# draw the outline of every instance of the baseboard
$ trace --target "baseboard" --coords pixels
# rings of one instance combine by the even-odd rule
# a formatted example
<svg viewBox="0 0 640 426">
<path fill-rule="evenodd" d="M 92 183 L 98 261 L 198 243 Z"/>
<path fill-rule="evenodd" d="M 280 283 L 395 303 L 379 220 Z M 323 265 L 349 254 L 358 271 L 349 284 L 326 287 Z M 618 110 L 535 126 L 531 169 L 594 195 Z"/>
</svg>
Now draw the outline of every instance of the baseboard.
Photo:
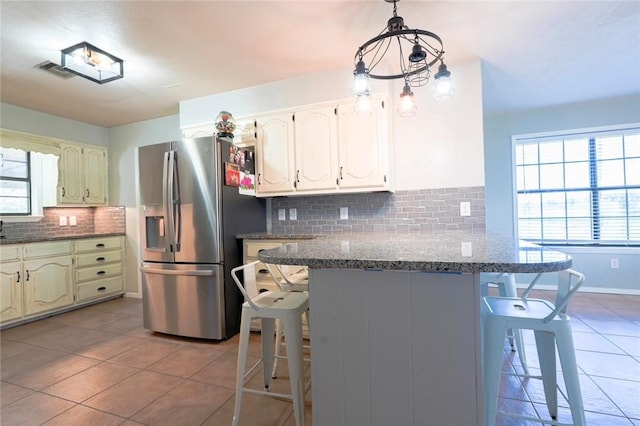
<svg viewBox="0 0 640 426">
<path fill-rule="evenodd" d="M 128 298 L 141 299 L 142 297 L 143 296 L 139 293 L 135 292 L 125 292 L 124 297 Z"/>
</svg>

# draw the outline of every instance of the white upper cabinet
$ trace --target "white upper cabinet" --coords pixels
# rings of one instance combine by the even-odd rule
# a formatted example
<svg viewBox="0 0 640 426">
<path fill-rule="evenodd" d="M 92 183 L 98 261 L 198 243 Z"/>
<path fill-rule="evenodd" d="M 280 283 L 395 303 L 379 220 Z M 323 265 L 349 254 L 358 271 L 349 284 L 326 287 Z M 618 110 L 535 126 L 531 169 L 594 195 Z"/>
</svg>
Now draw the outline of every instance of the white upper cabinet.
<svg viewBox="0 0 640 426">
<path fill-rule="evenodd" d="M 305 110 L 295 113 L 295 186 L 298 191 L 311 190 L 331 190 L 336 188 L 338 148 L 336 110 L 334 106 Z"/>
<path fill-rule="evenodd" d="M 373 98 L 370 112 L 360 112 L 355 101 L 346 102 L 338 105 L 339 159 L 339 189 L 356 189 L 391 190 L 391 178 L 390 174 L 391 164 L 388 122 L 389 123 L 387 108 L 382 98 Z"/>
<path fill-rule="evenodd" d="M 372 111 L 363 113 L 358 110 L 356 102 L 352 100 L 314 105 L 299 109 L 262 116 L 257 119 L 258 138 L 256 147 L 257 163 L 257 196 L 302 195 L 377 191 L 392 191 L 391 156 L 389 125 L 390 118 L 383 97 L 374 97 L 372 104 Z"/>
<path fill-rule="evenodd" d="M 68 204 L 79 205 L 107 205 L 107 152 L 106 148 L 75 144 L 61 144 L 61 154 L 59 162 L 58 205 Z"/>
<path fill-rule="evenodd" d="M 293 191 L 295 182 L 294 169 L 295 156 L 294 149 L 294 122 L 292 113 L 280 113 L 282 114 L 268 115 L 257 118 L 258 142 L 256 148 L 257 163 L 256 168 L 257 192 L 261 194 L 273 195 L 280 193 Z"/>
</svg>

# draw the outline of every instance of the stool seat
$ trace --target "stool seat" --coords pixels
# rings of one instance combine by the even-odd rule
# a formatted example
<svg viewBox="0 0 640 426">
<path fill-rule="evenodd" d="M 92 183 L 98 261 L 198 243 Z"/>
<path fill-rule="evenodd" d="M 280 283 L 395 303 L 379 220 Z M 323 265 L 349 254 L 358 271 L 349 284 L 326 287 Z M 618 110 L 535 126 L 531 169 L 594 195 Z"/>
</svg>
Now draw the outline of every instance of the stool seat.
<svg viewBox="0 0 640 426">
<path fill-rule="evenodd" d="M 542 379 L 547 407 L 552 419 L 557 419 L 558 410 L 557 393 L 556 348 L 557 347 L 571 412 L 574 425 L 583 426 L 585 422 L 584 412 L 570 318 L 567 314 L 568 303 L 584 280 L 584 275 L 571 269 L 558 273 L 558 288 L 555 304 L 541 299 L 529 299 L 528 295 L 538 280 L 534 280 L 520 297 L 483 297 L 483 364 L 485 407 L 485 424 L 489 426 L 494 425 L 497 413 L 498 391 L 500 380 L 503 355 L 504 339 L 508 329 L 526 329 L 533 330 L 540 364 L 541 376 L 524 375 L 528 377 Z M 513 416 L 535 421 L 540 419 L 520 416 Z"/>
<path fill-rule="evenodd" d="M 308 311 L 308 293 L 279 290 L 275 291 L 258 292 L 256 282 L 255 266 L 260 262 L 256 261 L 232 269 L 231 275 L 245 300 L 242 306 L 238 355 L 233 425 L 239 426 L 243 391 L 244 392 L 280 398 L 292 399 L 296 426 L 304 426 L 303 346 L 302 333 L 302 315 Z M 285 337 L 286 355 L 289 372 L 291 394 L 282 394 L 269 391 L 272 369 L 274 362 L 274 338 L 276 319 L 282 324 Z M 255 318 L 261 321 L 261 334 L 262 356 L 247 372 L 246 367 L 251 323 Z M 264 390 L 253 389 L 245 386 L 246 377 L 262 363 L 263 369 Z M 238 275 L 241 271 L 243 275 L 242 281 Z"/>
</svg>

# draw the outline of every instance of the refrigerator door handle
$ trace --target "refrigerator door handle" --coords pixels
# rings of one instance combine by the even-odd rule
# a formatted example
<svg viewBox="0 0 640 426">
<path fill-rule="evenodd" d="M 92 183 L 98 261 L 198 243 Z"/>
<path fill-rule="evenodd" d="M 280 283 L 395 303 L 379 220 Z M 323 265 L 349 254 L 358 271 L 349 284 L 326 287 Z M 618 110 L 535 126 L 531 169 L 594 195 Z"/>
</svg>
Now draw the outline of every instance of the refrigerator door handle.
<svg viewBox="0 0 640 426">
<path fill-rule="evenodd" d="M 211 276 L 215 273 L 211 270 L 173 270 L 142 267 L 141 270 L 144 273 L 163 275 L 182 276 Z"/>
<path fill-rule="evenodd" d="M 163 172 L 163 192 L 165 211 L 165 216 L 167 220 L 168 239 L 171 252 L 178 251 L 176 247 L 175 225 L 174 204 L 174 187 L 175 151 L 172 150 L 165 153 L 165 170 L 167 171 L 166 176 Z"/>
<path fill-rule="evenodd" d="M 180 251 L 182 236 L 182 224 L 181 195 L 177 152 L 173 151 L 173 172 L 175 180 L 173 190 L 173 200 L 174 224 L 175 228 L 174 234 L 176 251 Z"/>
</svg>

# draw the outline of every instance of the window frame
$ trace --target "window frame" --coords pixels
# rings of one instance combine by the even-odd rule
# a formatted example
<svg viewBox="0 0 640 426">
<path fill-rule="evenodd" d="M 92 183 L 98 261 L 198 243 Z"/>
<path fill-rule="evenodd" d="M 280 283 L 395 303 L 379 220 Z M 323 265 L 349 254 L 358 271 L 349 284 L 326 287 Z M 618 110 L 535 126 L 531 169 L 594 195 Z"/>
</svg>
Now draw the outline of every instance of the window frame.
<svg viewBox="0 0 640 426">
<path fill-rule="evenodd" d="M 32 177 L 32 173 L 31 152 L 22 150 L 21 151 L 26 153 L 26 171 L 27 176 L 23 178 L 7 176 L 0 175 L 0 181 L 25 182 L 27 185 L 27 212 L 10 213 L 0 212 L 0 216 L 12 217 L 27 216 L 31 216 L 33 211 L 32 202 L 32 183 L 31 181 Z M 0 197 L 1 200 L 4 197 Z"/>
<path fill-rule="evenodd" d="M 602 240 L 598 234 L 598 225 L 594 224 L 601 220 L 603 216 L 598 210 L 600 206 L 597 198 L 602 191 L 613 190 L 617 188 L 612 186 L 600 185 L 594 180 L 594 171 L 603 160 L 597 157 L 594 148 L 596 139 L 611 136 L 621 136 L 640 132 L 640 123 L 556 131 L 514 135 L 512 137 L 511 149 L 512 157 L 512 181 L 514 234 L 520 239 L 520 223 L 519 194 L 536 194 L 553 193 L 565 195 L 578 190 L 587 190 L 591 192 L 591 203 L 589 207 L 590 230 L 591 236 L 590 240 L 574 239 L 569 239 L 569 226 L 566 222 L 568 215 L 564 214 L 565 226 L 565 239 L 544 238 L 542 231 L 539 238 L 521 238 L 541 245 L 558 246 L 588 246 L 609 247 L 640 246 L 640 239 L 629 239 L 629 218 L 636 215 L 630 216 L 629 211 L 628 198 L 626 207 L 627 231 L 627 240 Z M 539 144 L 544 142 L 561 141 L 564 147 L 565 141 L 579 138 L 588 139 L 589 151 L 588 161 L 589 173 L 589 184 L 587 188 L 573 189 L 564 181 L 561 188 L 553 189 L 545 189 L 539 187 L 535 190 L 527 189 L 518 190 L 518 171 L 517 146 L 528 144 Z M 625 183 L 621 186 L 616 187 L 626 191 L 630 189 L 640 189 L 640 185 L 635 184 L 629 185 Z M 541 165 L 548 165 L 538 157 L 536 164 L 539 170 Z M 623 153 L 621 158 L 625 161 L 630 158 L 635 160 L 636 156 L 627 156 Z M 568 162 L 564 155 L 560 163 L 565 168 Z M 539 220 L 541 229 L 545 214 L 541 212 Z M 543 205 L 541 200 L 539 206 L 542 212 Z M 565 199 L 565 208 L 568 203 Z"/>
</svg>

